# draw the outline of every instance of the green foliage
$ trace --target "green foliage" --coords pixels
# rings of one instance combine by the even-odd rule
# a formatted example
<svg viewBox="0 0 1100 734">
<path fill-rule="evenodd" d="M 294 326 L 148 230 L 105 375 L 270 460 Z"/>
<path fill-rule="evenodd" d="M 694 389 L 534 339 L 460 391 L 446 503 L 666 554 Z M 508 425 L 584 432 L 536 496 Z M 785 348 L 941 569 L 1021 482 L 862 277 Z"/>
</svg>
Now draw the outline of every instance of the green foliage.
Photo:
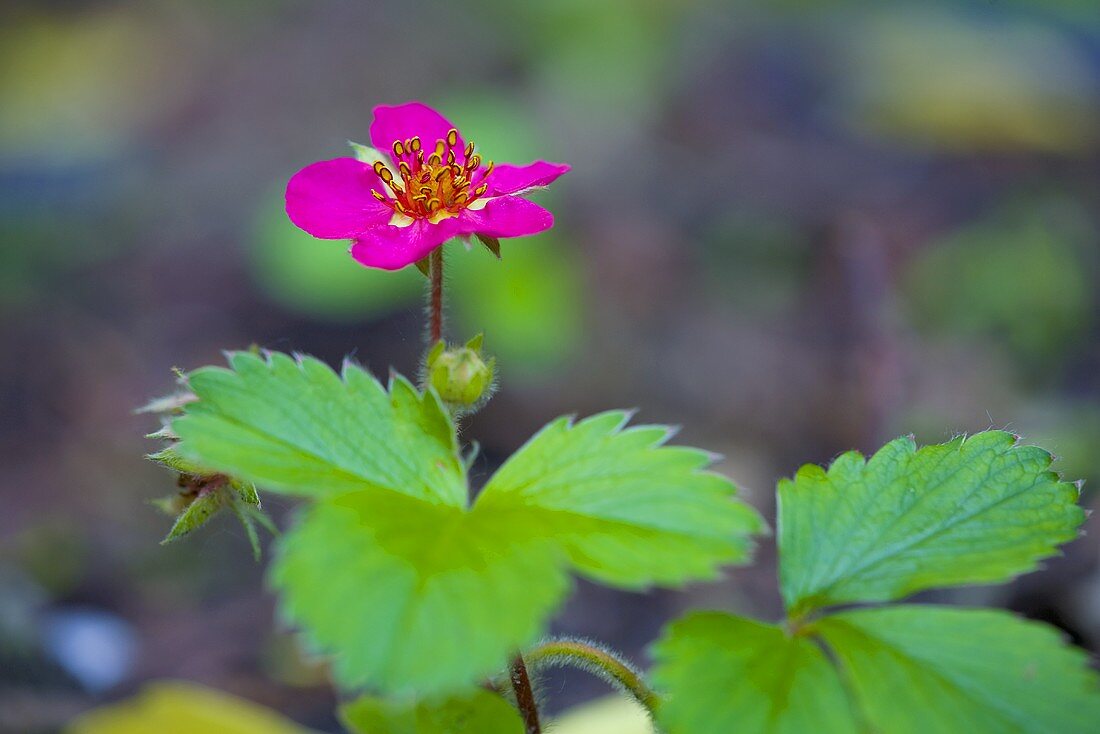
<svg viewBox="0 0 1100 734">
<path fill-rule="evenodd" d="M 365 696 L 342 707 L 340 714 L 345 726 L 354 734 L 523 734 L 523 723 L 514 708 L 498 695 L 482 690 L 436 702 L 408 702 Z"/>
<path fill-rule="evenodd" d="M 804 466 L 794 479 L 779 482 L 780 583 L 788 609 L 795 615 L 817 607 L 856 601 L 889 601 L 929 587 L 1005 581 L 1035 567 L 1037 560 L 1055 554 L 1057 546 L 1074 538 L 1085 513 L 1077 505 L 1078 489 L 1049 471 L 1051 456 L 1040 448 L 1017 445 L 1015 437 L 1005 432 L 990 431 L 917 450 L 911 438 L 893 440 L 867 461 L 855 451 L 841 456 L 826 470 L 816 466 Z"/>
<path fill-rule="evenodd" d="M 621 696 L 611 696 L 582 704 L 552 719 L 547 731 L 553 734 L 657 734 L 652 721 L 645 709 L 632 699 Z"/>
<path fill-rule="evenodd" d="M 175 541 L 203 526 L 224 507 L 223 498 L 221 492 L 213 491 L 196 496 L 178 516 L 167 536 L 163 539 L 162 544 Z"/>
<path fill-rule="evenodd" d="M 271 353 L 266 359 L 246 352 L 230 354 L 231 370 L 209 367 L 191 373 L 188 383 L 200 401 L 187 406 L 185 415 L 171 425 L 180 438 L 179 453 L 213 469 L 250 480 L 268 490 L 317 497 L 378 487 L 441 504 L 462 505 L 466 499 L 465 470 L 459 458 L 453 423 L 434 393 L 421 395 L 406 379 L 394 376 L 387 390 L 363 369 L 346 363 L 342 378 L 318 360 Z"/>
<path fill-rule="evenodd" d="M 547 426 L 498 471 L 471 508 L 453 424 L 433 390 L 421 395 L 404 378 L 392 377 L 388 391 L 362 369 L 347 364 L 342 379 L 315 359 L 231 354 L 232 370 L 208 368 L 192 373 L 188 383 L 198 398 L 173 425 L 182 455 L 268 488 L 320 499 L 282 541 L 271 578 L 282 593 L 283 615 L 303 628 L 316 651 L 333 654 L 337 678 L 347 686 L 369 685 L 391 692 L 450 693 L 501 670 L 510 652 L 534 640 L 567 590 L 569 569 L 626 589 L 712 578 L 721 565 L 746 559 L 749 535 L 764 528 L 756 512 L 734 500 L 731 482 L 705 470 L 711 455 L 693 448 L 664 446 L 671 431 L 661 426 L 626 427 L 627 413 L 609 412 L 576 422 L 564 417 Z"/>
<path fill-rule="evenodd" d="M 902 734 L 931 731 L 1032 732 L 1089 732 L 1100 718 L 1100 679 L 1085 667 L 1085 654 L 1065 646 L 1055 630 L 1001 612 L 910 606 L 862 609 L 814 617 L 821 607 L 839 603 L 887 601 L 932 586 L 1010 580 L 1074 537 L 1082 518 L 1075 487 L 1049 473 L 1050 455 L 1037 448 L 1019 446 L 1010 434 L 992 431 L 917 450 L 911 439 L 894 440 L 866 461 L 856 453 L 842 455 L 827 470 L 810 465 L 779 486 L 780 572 L 790 620 L 783 626 L 771 626 L 720 613 L 694 614 L 671 625 L 656 649 L 656 679 L 670 694 L 659 715 L 670 734 L 826 731 L 837 734 L 877 731 Z"/>
<path fill-rule="evenodd" d="M 991 214 L 952 233 L 918 253 L 906 273 L 903 292 L 911 319 L 924 331 L 998 340 L 1035 371 L 1050 370 L 1050 362 L 1085 343 L 1093 322 L 1093 296 L 1094 268 L 1089 255 L 1096 234 L 1082 205 L 1053 197 L 1032 197 L 995 210 Z"/>
<path fill-rule="evenodd" d="M 431 694 L 454 691 L 502 670 L 510 652 L 530 642 L 541 633 L 546 618 L 569 587 L 555 549 L 536 535 L 532 522 L 501 522 L 499 517 L 386 492 L 351 493 L 309 508 L 299 525 L 284 536 L 272 574 L 273 585 L 282 592 L 283 615 L 302 628 L 315 650 L 336 653 L 333 665 L 338 679 L 348 687 L 370 685 L 390 692 Z"/>
<path fill-rule="evenodd" d="M 1065 646 L 1059 632 L 1042 624 L 1024 621 L 1002 611 L 904 605 L 892 608 L 866 609 L 836 614 L 813 625 L 813 629 L 834 653 L 864 719 L 874 730 L 902 734 L 937 731 L 1086 733 L 1093 731 L 1100 720 L 1100 680 L 1088 668 L 1084 652 Z"/>
<path fill-rule="evenodd" d="M 823 651 L 811 639 L 790 636 L 779 627 L 721 613 L 693 613 L 670 625 L 654 651 L 658 666 L 653 680 L 670 694 L 660 710 L 660 720 L 671 734 L 767 733 L 772 734 L 802 734 L 817 731 L 833 734 L 855 734 L 857 727 L 841 681 Z"/>
<path fill-rule="evenodd" d="M 505 241 L 502 245 L 502 260 L 491 257 L 475 243 L 473 252 L 465 252 L 462 245 L 455 243 L 447 246 L 447 269 L 456 321 L 469 332 L 484 332 L 492 344 L 494 353 L 508 368 L 508 374 L 531 374 L 544 372 L 564 362 L 579 349 L 584 327 L 582 270 L 567 244 L 550 232 L 536 237 Z"/>
<path fill-rule="evenodd" d="M 67 734 L 310 734 L 305 730 L 275 712 L 242 699 L 189 683 L 166 681 L 149 685 L 135 698 L 91 711 L 72 722 L 65 730 Z"/>
<path fill-rule="evenodd" d="M 254 277 L 269 297 L 289 310 L 330 321 L 351 321 L 369 317 L 378 317 L 418 305 L 421 301 L 422 276 L 413 268 L 390 272 L 362 267 L 347 254 L 347 243 L 319 240 L 299 229 L 287 218 L 284 209 L 283 186 L 265 198 L 256 216 L 250 253 L 250 260 Z"/>
<path fill-rule="evenodd" d="M 1100 681 L 1086 666 L 1085 653 L 1065 646 L 1057 632 L 1043 625 L 1023 621 L 1003 612 L 903 605 L 895 608 L 858 610 L 827 617 L 793 634 L 777 627 L 719 613 L 693 614 L 671 625 L 656 650 L 659 666 L 657 681 L 672 693 L 660 714 L 670 734 L 826 732 L 833 734 L 854 734 L 868 730 L 901 734 L 938 731 L 970 731 L 995 733 L 1089 733 L 1100 718 Z"/>
<path fill-rule="evenodd" d="M 671 434 L 666 426 L 636 426 L 624 429 L 629 416 L 623 411 L 610 411 L 575 423 L 568 418 L 559 418 L 545 427 L 503 465 L 486 486 L 477 502 L 482 509 L 536 516 L 543 533 L 551 536 L 564 546 L 577 570 L 605 583 L 631 588 L 715 577 L 719 565 L 745 560 L 750 548 L 749 536 L 765 529 L 762 521 L 751 507 L 730 500 L 735 490 L 730 480 L 704 470 L 713 457 L 695 448 L 663 446 Z"/>
</svg>

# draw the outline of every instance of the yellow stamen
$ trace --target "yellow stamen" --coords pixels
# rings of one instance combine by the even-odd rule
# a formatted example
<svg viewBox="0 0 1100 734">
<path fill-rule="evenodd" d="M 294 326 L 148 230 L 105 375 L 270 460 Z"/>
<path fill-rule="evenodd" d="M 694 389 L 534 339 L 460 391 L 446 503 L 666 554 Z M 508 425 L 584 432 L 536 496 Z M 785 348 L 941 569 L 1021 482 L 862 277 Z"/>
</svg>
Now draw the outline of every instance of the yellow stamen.
<svg viewBox="0 0 1100 734">
<path fill-rule="evenodd" d="M 380 161 L 377 161 L 373 167 L 375 172 L 384 182 L 388 183 L 393 180 L 393 175 L 385 165 Z"/>
</svg>

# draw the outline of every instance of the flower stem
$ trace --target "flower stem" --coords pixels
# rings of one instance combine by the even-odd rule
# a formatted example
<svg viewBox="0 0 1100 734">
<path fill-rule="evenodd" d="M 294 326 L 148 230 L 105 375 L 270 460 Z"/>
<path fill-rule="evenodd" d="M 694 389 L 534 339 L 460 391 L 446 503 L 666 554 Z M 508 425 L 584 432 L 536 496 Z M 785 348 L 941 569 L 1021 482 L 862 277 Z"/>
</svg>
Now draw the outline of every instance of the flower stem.
<svg viewBox="0 0 1100 734">
<path fill-rule="evenodd" d="M 430 302 L 429 307 L 430 313 L 429 336 L 431 345 L 437 342 L 442 338 L 443 310 L 443 249 L 441 245 L 431 252 L 429 261 L 430 279 Z"/>
<path fill-rule="evenodd" d="M 512 664 L 510 674 L 510 679 L 517 705 L 525 726 L 525 734 L 541 734 L 541 728 L 538 709 L 523 656 L 517 653 Z"/>
<path fill-rule="evenodd" d="M 573 639 L 552 639 L 542 643 L 527 653 L 527 661 L 533 667 L 570 665 L 595 674 L 631 696 L 654 716 L 660 704 L 660 698 L 647 684 L 640 673 L 630 664 L 612 652 L 585 641 Z"/>
</svg>

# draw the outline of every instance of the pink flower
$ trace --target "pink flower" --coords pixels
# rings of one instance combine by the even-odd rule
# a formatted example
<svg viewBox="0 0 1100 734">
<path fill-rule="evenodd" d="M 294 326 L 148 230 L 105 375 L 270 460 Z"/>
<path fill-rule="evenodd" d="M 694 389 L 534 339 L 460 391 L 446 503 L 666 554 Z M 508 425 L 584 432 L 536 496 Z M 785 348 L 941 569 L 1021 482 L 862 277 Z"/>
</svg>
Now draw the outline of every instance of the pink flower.
<svg viewBox="0 0 1100 734">
<path fill-rule="evenodd" d="M 484 164 L 473 143 L 464 143 L 454 126 L 437 112 L 424 104 L 412 102 L 399 106 L 376 106 L 370 132 L 373 148 L 356 145 L 358 158 L 347 157 L 313 163 L 292 176 L 286 189 L 286 213 L 296 226 L 321 239 L 353 239 L 350 253 L 365 266 L 394 270 L 419 261 L 451 237 L 477 235 L 495 239 L 535 234 L 553 226 L 553 216 L 549 211 L 519 195 L 531 189 L 546 186 L 571 168 L 567 165 L 538 161 L 525 166 Z"/>
</svg>

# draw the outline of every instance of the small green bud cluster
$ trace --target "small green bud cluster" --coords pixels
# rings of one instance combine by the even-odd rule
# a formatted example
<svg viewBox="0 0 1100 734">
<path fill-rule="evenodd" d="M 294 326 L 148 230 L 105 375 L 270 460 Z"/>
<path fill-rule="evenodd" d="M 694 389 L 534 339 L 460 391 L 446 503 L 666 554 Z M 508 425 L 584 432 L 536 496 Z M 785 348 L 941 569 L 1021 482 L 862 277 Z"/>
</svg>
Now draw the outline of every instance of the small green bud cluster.
<svg viewBox="0 0 1100 734">
<path fill-rule="evenodd" d="M 482 353 L 483 335 L 479 334 L 460 347 L 448 347 L 443 340 L 436 342 L 427 354 L 424 366 L 425 382 L 434 389 L 454 413 L 470 413 L 481 407 L 489 398 L 494 390 L 495 368 L 495 358 L 485 359 Z"/>
</svg>

